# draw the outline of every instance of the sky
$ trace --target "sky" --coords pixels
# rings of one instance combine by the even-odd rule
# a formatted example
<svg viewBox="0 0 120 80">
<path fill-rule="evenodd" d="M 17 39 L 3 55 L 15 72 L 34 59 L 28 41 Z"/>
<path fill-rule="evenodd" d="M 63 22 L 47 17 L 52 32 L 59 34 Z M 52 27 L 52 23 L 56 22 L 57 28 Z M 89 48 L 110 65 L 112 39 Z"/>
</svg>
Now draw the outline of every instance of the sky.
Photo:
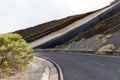
<svg viewBox="0 0 120 80">
<path fill-rule="evenodd" d="M 23 29 L 30 27 L 47 22 L 52 20 L 59 19 L 69 16 L 79 14 L 85 13 L 91 11 L 102 8 L 103 7 L 110 4 L 111 1 L 114 1 L 112 0 L 0 0 L 0 33 L 6 33 L 18 30 Z"/>
</svg>

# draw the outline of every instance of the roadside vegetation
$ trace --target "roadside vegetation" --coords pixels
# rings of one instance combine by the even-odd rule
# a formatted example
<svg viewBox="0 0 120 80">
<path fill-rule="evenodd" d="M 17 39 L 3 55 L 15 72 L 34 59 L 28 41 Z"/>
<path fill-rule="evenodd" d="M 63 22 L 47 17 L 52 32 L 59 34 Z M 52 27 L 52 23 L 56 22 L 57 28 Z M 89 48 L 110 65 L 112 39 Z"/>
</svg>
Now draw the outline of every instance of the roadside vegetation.
<svg viewBox="0 0 120 80">
<path fill-rule="evenodd" d="M 33 58 L 34 58 L 32 51 L 34 51 L 28 47 L 28 45 L 25 40 L 22 39 L 22 36 L 18 35 L 20 34 L 13 33 L 10 33 L 6 34 L 0 34 L 0 78 L 4 78 L 2 77 L 8 76 L 12 74 L 16 74 L 17 69 L 18 70 L 21 70 L 27 66 L 32 60 L 33 62 Z"/>
<path fill-rule="evenodd" d="M 116 13 L 116 14 L 110 17 L 105 19 L 106 20 L 99 19 L 99 23 L 95 26 L 91 28 L 83 33 L 82 33 L 75 37 L 71 40 L 65 43 L 60 45 L 56 45 L 55 49 L 67 49 L 84 50 L 91 50 L 98 51 L 96 50 L 100 51 L 103 50 L 107 51 L 111 51 L 115 49 L 116 51 L 120 46 L 119 42 L 118 44 L 119 37 L 117 38 L 113 36 L 120 34 L 119 32 L 118 34 L 116 33 L 120 30 L 120 13 Z M 21 34 L 24 39 L 28 42 L 32 41 L 36 39 L 46 35 L 50 33 L 51 32 L 58 30 L 72 23 L 77 20 L 82 18 L 92 13 L 91 11 L 91 13 L 87 13 L 87 14 L 71 16 L 63 19 L 53 21 L 39 25 L 37 25 L 37 26 L 22 30 L 17 31 L 14 33 L 18 33 Z M 96 53 L 99 54 L 108 54 L 106 53 Z M 110 46 L 108 47 L 106 49 L 106 46 Z M 113 44 L 111 45 L 108 44 Z M 117 54 L 119 54 L 118 52 Z"/>
<path fill-rule="evenodd" d="M 106 54 L 115 55 L 119 56 L 120 54 L 120 44 L 119 42 L 120 38 L 119 40 L 120 35 L 119 37 L 120 31 L 120 13 L 117 13 L 117 14 L 100 22 L 94 27 L 87 31 L 81 34 L 80 34 L 71 40 L 63 44 L 59 45 L 58 45 L 54 48 L 59 49 L 69 49 L 88 51 L 90 50 L 97 51 L 99 52 L 95 54 L 104 54 L 102 55 Z M 117 51 L 117 53 L 107 53 L 108 50 L 108 52 L 113 51 Z"/>
<path fill-rule="evenodd" d="M 108 45 L 106 45 L 98 49 L 98 52 L 96 54 L 99 54 L 99 55 L 102 54 L 102 55 L 107 54 L 106 52 L 111 52 L 111 51 L 114 51 L 116 48 L 114 44 L 108 44 Z M 105 51 L 107 51 L 105 52 Z"/>
<path fill-rule="evenodd" d="M 120 29 L 120 13 L 117 14 L 112 17 L 108 18 L 103 21 L 102 21 L 99 23 L 94 27 L 90 30 L 84 33 L 79 35 L 72 40 L 78 41 L 82 39 L 83 38 L 88 38 L 98 34 L 98 35 L 101 34 L 108 34 L 112 32 L 114 32 Z"/>
<path fill-rule="evenodd" d="M 103 43 L 107 42 L 108 39 L 112 37 L 112 34 L 105 34 L 107 35 L 101 34 L 99 34 L 95 36 L 96 41 L 97 40 L 101 40 Z"/>
</svg>

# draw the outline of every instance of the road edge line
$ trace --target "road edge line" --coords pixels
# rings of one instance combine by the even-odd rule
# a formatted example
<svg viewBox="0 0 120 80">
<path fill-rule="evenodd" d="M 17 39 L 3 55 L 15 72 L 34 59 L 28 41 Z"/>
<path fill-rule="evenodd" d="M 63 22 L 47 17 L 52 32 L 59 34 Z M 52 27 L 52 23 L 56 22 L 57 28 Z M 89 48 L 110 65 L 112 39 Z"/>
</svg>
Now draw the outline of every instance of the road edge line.
<svg viewBox="0 0 120 80">
<path fill-rule="evenodd" d="M 44 57 L 38 56 L 41 58 L 46 60 L 50 62 L 55 66 L 58 73 L 58 80 L 64 80 L 62 70 L 58 64 L 54 61 L 50 59 Z"/>
</svg>

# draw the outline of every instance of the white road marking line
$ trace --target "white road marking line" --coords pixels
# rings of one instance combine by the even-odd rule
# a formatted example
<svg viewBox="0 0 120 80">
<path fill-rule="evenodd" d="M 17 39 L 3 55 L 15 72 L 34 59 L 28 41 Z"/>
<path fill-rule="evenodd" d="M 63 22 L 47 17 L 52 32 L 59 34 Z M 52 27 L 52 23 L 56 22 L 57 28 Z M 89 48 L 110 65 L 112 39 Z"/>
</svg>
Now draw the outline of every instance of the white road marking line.
<svg viewBox="0 0 120 80">
<path fill-rule="evenodd" d="M 101 63 L 93 62 L 91 62 L 101 66 L 105 67 L 105 65 Z"/>
</svg>

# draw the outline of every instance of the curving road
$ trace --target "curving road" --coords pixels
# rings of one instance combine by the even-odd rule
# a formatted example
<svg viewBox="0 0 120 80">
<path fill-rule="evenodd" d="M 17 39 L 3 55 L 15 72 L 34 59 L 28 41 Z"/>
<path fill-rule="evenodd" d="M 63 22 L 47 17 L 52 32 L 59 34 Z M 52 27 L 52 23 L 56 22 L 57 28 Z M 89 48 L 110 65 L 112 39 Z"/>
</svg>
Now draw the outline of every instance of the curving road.
<svg viewBox="0 0 120 80">
<path fill-rule="evenodd" d="M 93 55 L 89 54 L 73 53 L 40 53 L 36 51 L 35 54 L 36 56 L 43 57 L 47 58 L 56 62 L 61 67 L 63 74 L 64 80 L 120 80 L 120 58 L 118 57 L 101 56 Z"/>
</svg>

